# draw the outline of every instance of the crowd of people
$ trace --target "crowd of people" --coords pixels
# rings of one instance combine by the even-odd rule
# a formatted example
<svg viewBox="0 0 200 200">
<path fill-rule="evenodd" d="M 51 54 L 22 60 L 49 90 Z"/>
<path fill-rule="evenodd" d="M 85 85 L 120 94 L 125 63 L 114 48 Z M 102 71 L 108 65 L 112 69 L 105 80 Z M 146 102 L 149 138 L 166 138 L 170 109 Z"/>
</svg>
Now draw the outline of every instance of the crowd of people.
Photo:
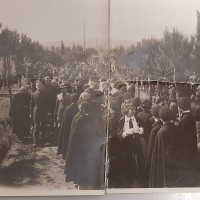
<svg viewBox="0 0 200 200">
<path fill-rule="evenodd" d="M 73 181 L 81 189 L 104 189 L 105 157 L 106 129 L 106 120 L 103 120 L 102 116 L 103 110 L 106 106 L 106 99 L 103 91 L 99 89 L 100 82 L 96 77 L 92 77 L 88 80 L 75 80 L 70 82 L 66 80 L 60 83 L 56 78 L 51 80 L 49 75 L 35 82 L 35 91 L 30 92 L 34 87 L 22 86 L 19 92 L 13 97 L 9 113 L 12 123 L 12 130 L 22 142 L 32 141 L 34 147 L 41 147 L 49 144 L 58 145 L 58 155 L 61 155 L 62 159 L 66 160 L 66 166 L 64 170 L 66 177 L 66 182 L 70 182 Z"/>
<path fill-rule="evenodd" d="M 118 90 L 110 96 L 109 138 L 108 146 L 109 152 L 108 188 L 123 188 L 148 187 L 152 188 L 175 187 L 193 187 L 199 185 L 198 139 L 197 138 L 199 132 L 200 100 L 200 86 L 183 83 L 176 84 L 165 82 L 157 82 L 153 81 L 140 83 L 140 87 L 135 87 L 134 81 L 126 81 L 121 83 L 117 83 L 115 86 Z M 135 88 L 140 88 L 140 99 L 135 92 Z"/>
<path fill-rule="evenodd" d="M 199 170 L 198 161 L 197 134 L 199 133 L 198 124 L 200 120 L 200 87 L 196 85 L 149 81 L 142 82 L 130 80 L 120 81 L 116 81 L 106 78 L 97 77 L 97 72 L 95 76 L 72 79 L 59 79 L 59 77 L 50 77 L 48 76 L 35 80 L 35 86 L 22 86 L 18 94 L 14 95 L 11 105 L 9 114 L 12 121 L 12 130 L 22 142 L 26 142 L 27 138 L 31 138 L 35 147 L 42 146 L 49 142 L 58 145 L 58 154 L 67 162 L 64 171 L 67 183 L 73 181 L 81 189 L 104 189 L 105 183 L 106 147 L 108 145 L 108 158 L 109 167 L 107 175 L 109 188 L 159 187 L 185 187 L 198 185 L 198 174 Z"/>
</svg>

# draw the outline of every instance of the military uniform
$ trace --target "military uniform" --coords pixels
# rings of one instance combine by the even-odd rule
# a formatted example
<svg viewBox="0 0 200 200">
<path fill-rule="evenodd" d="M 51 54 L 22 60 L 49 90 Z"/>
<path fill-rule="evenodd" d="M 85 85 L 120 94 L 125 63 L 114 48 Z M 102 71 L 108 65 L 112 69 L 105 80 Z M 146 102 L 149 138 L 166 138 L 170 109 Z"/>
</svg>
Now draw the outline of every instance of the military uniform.
<svg viewBox="0 0 200 200">
<path fill-rule="evenodd" d="M 34 142 L 37 146 L 38 142 L 39 131 L 40 132 L 41 130 L 42 134 L 42 138 L 43 140 L 45 139 L 46 131 L 46 126 L 47 116 L 50 108 L 49 107 L 49 96 L 47 92 L 45 91 L 37 91 L 33 93 L 31 97 L 31 115 L 33 120 L 34 126 L 34 133 L 33 131 Z"/>
</svg>

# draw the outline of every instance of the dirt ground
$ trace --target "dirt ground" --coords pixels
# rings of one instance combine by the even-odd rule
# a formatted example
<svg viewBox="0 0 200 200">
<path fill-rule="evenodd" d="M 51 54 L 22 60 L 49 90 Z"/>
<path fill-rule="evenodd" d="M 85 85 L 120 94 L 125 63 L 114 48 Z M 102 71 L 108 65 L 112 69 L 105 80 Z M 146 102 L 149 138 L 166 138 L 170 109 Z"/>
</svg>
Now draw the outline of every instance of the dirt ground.
<svg viewBox="0 0 200 200">
<path fill-rule="evenodd" d="M 76 189 L 73 183 L 66 183 L 65 180 L 64 168 L 65 166 L 65 161 L 61 159 L 61 157 L 57 155 L 57 147 L 34 147 L 30 144 L 24 144 L 20 142 L 16 142 L 11 148 L 8 154 L 0 166 L 0 184 L 6 186 L 13 186 L 18 187 L 29 188 L 40 187 L 46 189 Z"/>
<path fill-rule="evenodd" d="M 38 187 L 46 189 L 60 189 L 64 190 L 71 189 L 76 189 L 73 183 L 65 183 L 65 176 L 64 172 L 65 162 L 61 157 L 57 155 L 57 146 L 33 147 L 32 144 L 32 139 L 31 139 L 25 143 L 20 142 L 13 134 L 12 137 L 12 143 L 11 148 L 8 153 L 6 157 L 0 165 L 0 186 L 22 187 L 26 189 L 30 188 L 29 189 Z M 4 121 L 8 118 L 9 106 L 9 98 L 0 97 L 0 122 Z"/>
</svg>

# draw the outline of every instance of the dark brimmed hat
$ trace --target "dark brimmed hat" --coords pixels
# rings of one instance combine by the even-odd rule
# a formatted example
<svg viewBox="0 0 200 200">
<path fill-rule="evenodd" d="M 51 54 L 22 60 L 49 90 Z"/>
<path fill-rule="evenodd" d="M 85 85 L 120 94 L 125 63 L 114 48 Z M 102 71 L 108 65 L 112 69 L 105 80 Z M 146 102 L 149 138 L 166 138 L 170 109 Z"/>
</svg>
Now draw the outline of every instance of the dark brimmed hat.
<svg viewBox="0 0 200 200">
<path fill-rule="evenodd" d="M 164 121 L 168 121 L 173 120 L 173 114 L 169 107 L 167 106 L 165 106 L 161 108 L 159 112 L 159 114 L 160 118 Z"/>
<path fill-rule="evenodd" d="M 189 97 L 179 97 L 178 100 L 178 104 L 179 108 L 183 110 L 187 110 L 190 109 L 190 105 L 191 101 Z"/>
<path fill-rule="evenodd" d="M 151 111 L 150 111 L 152 115 L 153 116 L 159 118 L 159 112 L 162 107 L 161 106 L 157 104 L 153 104 L 151 108 Z"/>
<path fill-rule="evenodd" d="M 141 108 L 146 109 L 151 109 L 152 104 L 151 100 L 147 99 L 146 99 L 144 100 L 143 100 L 141 104 Z"/>
</svg>

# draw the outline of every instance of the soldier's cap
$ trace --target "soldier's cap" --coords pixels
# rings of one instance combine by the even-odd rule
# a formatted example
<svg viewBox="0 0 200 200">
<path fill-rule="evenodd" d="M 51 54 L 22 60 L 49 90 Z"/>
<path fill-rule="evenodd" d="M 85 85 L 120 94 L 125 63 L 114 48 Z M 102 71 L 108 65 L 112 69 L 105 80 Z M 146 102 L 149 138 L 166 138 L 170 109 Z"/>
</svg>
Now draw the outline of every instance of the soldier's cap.
<svg viewBox="0 0 200 200">
<path fill-rule="evenodd" d="M 141 108 L 146 109 L 151 109 L 152 104 L 151 100 L 147 99 L 146 99 L 144 100 L 143 100 L 141 104 Z"/>
<path fill-rule="evenodd" d="M 189 110 L 190 109 L 190 105 L 191 101 L 189 97 L 179 97 L 177 103 L 178 101 L 178 105 L 180 109 L 185 110 Z"/>
<path fill-rule="evenodd" d="M 158 104 L 153 104 L 151 108 L 151 111 L 150 111 L 152 115 L 153 116 L 159 118 L 159 112 L 162 107 Z"/>
<path fill-rule="evenodd" d="M 167 106 L 165 106 L 161 108 L 159 112 L 159 117 L 164 121 L 168 121 L 173 120 L 173 114 L 169 107 Z"/>
</svg>

